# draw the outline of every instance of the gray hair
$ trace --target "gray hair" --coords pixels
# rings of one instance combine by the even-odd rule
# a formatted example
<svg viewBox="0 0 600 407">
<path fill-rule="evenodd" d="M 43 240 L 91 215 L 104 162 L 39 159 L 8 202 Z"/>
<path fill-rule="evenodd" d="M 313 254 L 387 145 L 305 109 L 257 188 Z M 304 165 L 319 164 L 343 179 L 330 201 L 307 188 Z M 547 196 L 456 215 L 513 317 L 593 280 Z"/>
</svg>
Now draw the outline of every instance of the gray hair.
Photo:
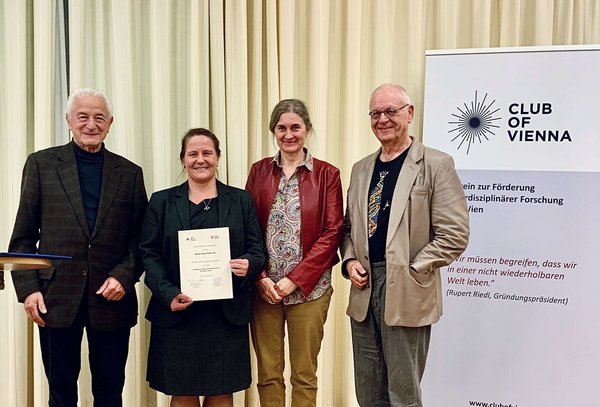
<svg viewBox="0 0 600 407">
<path fill-rule="evenodd" d="M 65 112 L 68 117 L 72 112 L 75 101 L 77 99 L 84 96 L 95 96 L 100 97 L 103 99 L 109 114 L 109 118 L 112 117 L 112 106 L 109 99 L 107 95 L 104 91 L 93 88 L 80 88 L 73 91 L 70 95 L 67 101 Z"/>
<path fill-rule="evenodd" d="M 369 105 L 371 105 L 373 97 L 380 91 L 384 89 L 392 88 L 398 92 L 405 103 L 411 103 L 410 99 L 406 90 L 403 86 L 397 84 L 387 83 L 388 84 L 383 84 L 379 86 L 372 92 L 370 100 Z"/>
</svg>

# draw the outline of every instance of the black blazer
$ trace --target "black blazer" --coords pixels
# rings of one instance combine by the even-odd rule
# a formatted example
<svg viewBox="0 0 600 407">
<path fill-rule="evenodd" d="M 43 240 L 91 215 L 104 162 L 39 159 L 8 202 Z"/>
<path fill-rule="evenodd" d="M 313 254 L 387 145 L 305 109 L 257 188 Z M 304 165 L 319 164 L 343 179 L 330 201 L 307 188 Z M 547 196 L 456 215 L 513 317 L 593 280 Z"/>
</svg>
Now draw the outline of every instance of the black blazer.
<svg viewBox="0 0 600 407">
<path fill-rule="evenodd" d="M 143 271 L 138 256 L 139 237 L 147 200 L 141 168 L 122 157 L 105 150 L 100 200 L 94 231 L 90 234 L 83 207 L 78 171 L 73 142 L 65 145 L 46 149 L 32 154 L 28 157 L 23 171 L 20 203 L 8 251 L 31 253 L 41 253 L 73 256 L 71 260 L 53 261 L 53 267 L 38 270 L 14 271 L 12 275 L 18 299 L 21 303 L 30 294 L 36 291 L 42 292 L 48 313 L 42 316 L 48 326 L 57 328 L 71 326 L 86 288 L 90 322 L 96 330 L 113 330 L 131 327 L 137 323 L 137 300 L 134 286 Z M 109 301 L 95 293 L 109 276 L 115 277 L 123 285 L 127 292 L 124 298 L 119 301 Z"/>
<path fill-rule="evenodd" d="M 187 181 L 180 185 L 154 193 L 151 198 L 143 225 L 140 244 L 142 262 L 146 272 L 145 283 L 153 293 L 149 303 L 146 318 L 159 326 L 168 327 L 174 326 L 182 320 L 188 310 L 174 312 L 170 310 L 170 304 L 174 297 L 180 293 L 178 230 L 191 230 L 188 202 L 188 185 Z M 262 236 L 253 202 L 250 194 L 243 190 L 229 186 L 217 181 L 218 205 L 218 227 L 229 227 L 231 259 L 242 258 L 249 260 L 249 271 L 246 277 L 238 277 L 232 273 L 233 285 L 233 299 L 221 300 L 223 313 L 230 322 L 240 325 L 248 324 L 252 318 L 251 305 L 251 291 L 256 275 L 264 268 L 265 256 Z"/>
</svg>

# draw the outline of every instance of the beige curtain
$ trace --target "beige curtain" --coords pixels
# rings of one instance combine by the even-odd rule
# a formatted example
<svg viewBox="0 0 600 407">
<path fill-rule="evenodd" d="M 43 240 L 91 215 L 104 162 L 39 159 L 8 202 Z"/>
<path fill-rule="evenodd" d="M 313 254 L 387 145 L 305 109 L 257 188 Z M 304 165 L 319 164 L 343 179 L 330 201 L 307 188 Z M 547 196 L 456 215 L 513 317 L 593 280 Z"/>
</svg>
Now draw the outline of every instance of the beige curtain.
<svg viewBox="0 0 600 407">
<path fill-rule="evenodd" d="M 476 48 L 600 43 L 600 2 L 593 0 L 159 0 L 68 0 L 68 44 L 70 88 L 89 86 L 105 89 L 113 101 L 115 121 L 106 143 L 109 148 L 143 166 L 148 193 L 183 182 L 178 158 L 180 137 L 191 126 L 210 127 L 223 142 L 223 155 L 219 169 L 220 180 L 243 187 L 250 163 L 276 151 L 267 127 L 270 110 L 280 98 L 299 97 L 309 106 L 315 131 L 309 142 L 311 153 L 340 167 L 343 183 L 347 187 L 352 164 L 378 147 L 367 117 L 369 94 L 379 83 L 394 82 L 405 85 L 418 112 L 411 133 L 420 139 L 422 121 L 425 50 L 433 49 Z M 0 0 L 0 250 L 6 250 L 18 203 L 21 170 L 28 153 L 67 141 L 62 110 L 66 89 L 61 69 L 66 49 L 61 37 L 62 0 Z M 41 364 L 35 328 L 27 321 L 8 277 L 5 290 L 0 292 L 0 406 L 47 406 L 47 388 Z M 349 287 L 336 268 L 335 290 L 319 361 L 319 406 L 355 406 L 349 323 L 345 311 Z M 132 333 L 124 399 L 125 406 L 168 406 L 168 398 L 149 389 L 144 378 L 149 327 L 143 316 L 150 293 L 139 283 L 140 322 Z M 80 383 L 81 406 L 92 406 L 89 368 L 83 365 Z M 235 406 L 259 406 L 255 386 L 235 396 Z"/>
</svg>

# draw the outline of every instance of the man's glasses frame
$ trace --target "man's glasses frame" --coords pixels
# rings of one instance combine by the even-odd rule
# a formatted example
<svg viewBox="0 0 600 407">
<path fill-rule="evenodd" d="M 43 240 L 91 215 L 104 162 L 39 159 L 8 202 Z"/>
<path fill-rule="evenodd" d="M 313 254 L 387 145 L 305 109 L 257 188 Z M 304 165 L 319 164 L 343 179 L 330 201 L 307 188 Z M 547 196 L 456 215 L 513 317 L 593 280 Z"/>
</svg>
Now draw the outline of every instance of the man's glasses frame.
<svg viewBox="0 0 600 407">
<path fill-rule="evenodd" d="M 386 117 L 391 119 L 392 118 L 401 110 L 410 105 L 411 104 L 407 103 L 399 108 L 388 108 L 384 110 L 372 110 L 368 113 L 372 120 L 379 120 L 382 114 L 385 114 Z"/>
</svg>

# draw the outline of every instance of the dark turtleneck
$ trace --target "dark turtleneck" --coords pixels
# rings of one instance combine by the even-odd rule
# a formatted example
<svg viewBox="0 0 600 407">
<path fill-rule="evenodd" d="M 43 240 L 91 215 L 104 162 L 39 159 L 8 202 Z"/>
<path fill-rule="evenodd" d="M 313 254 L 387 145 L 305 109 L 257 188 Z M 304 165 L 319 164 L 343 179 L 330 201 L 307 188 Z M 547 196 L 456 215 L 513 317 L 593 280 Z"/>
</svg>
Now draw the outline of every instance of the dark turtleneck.
<svg viewBox="0 0 600 407">
<path fill-rule="evenodd" d="M 74 150 L 77 162 L 81 193 L 84 210 L 90 234 L 92 233 L 94 229 L 99 206 L 102 182 L 104 155 L 104 143 L 99 152 L 91 153 L 86 151 L 73 142 Z"/>
</svg>

